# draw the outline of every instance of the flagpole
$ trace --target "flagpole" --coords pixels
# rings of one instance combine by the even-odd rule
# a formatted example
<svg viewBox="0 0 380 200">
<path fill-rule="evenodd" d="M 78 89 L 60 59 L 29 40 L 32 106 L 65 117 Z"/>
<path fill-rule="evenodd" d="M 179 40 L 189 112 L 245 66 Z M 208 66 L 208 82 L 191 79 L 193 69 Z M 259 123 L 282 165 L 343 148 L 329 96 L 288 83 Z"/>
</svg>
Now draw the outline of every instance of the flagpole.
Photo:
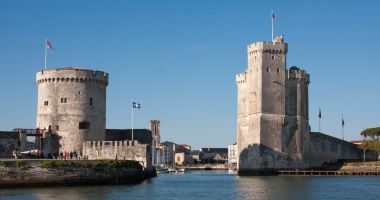
<svg viewBox="0 0 380 200">
<path fill-rule="evenodd" d="M 319 133 L 321 133 L 321 110 L 319 106 L 319 112 L 318 116 L 319 120 Z"/>
<path fill-rule="evenodd" d="M 47 67 L 47 50 L 46 46 L 47 42 L 47 39 L 45 39 L 45 45 L 44 43 L 45 53 L 45 63 L 44 68 L 46 71 Z"/>
<path fill-rule="evenodd" d="M 133 119 L 134 115 L 133 111 L 134 109 L 133 104 L 133 100 L 132 103 L 132 144 L 134 140 L 133 124 L 134 123 Z"/>
<path fill-rule="evenodd" d="M 272 42 L 274 38 L 274 29 L 273 31 L 274 27 L 274 12 L 272 9 L 272 17 L 271 15 L 272 23 Z"/>
<path fill-rule="evenodd" d="M 342 140 L 344 140 L 344 123 L 343 114 L 342 117 Z"/>
</svg>

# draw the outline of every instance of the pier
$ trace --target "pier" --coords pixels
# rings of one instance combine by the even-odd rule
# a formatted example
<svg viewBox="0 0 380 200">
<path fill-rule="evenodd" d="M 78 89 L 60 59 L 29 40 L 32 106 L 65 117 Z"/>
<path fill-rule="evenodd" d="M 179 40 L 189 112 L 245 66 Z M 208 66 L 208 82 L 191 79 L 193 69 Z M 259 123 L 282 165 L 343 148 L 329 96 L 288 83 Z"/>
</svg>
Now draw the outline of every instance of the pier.
<svg viewBox="0 0 380 200">
<path fill-rule="evenodd" d="M 278 173 L 279 176 L 380 176 L 380 171 L 323 171 L 305 170 L 279 170 Z"/>
</svg>

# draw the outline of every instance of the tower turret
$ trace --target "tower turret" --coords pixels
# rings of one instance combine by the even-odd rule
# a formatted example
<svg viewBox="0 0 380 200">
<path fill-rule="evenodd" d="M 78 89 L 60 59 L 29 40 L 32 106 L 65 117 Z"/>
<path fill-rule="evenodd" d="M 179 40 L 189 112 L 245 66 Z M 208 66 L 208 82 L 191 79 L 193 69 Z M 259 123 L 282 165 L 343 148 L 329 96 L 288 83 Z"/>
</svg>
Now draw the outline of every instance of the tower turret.
<svg viewBox="0 0 380 200">
<path fill-rule="evenodd" d="M 236 80 L 238 87 L 238 106 L 237 129 L 237 146 L 239 154 L 238 165 L 238 169 L 240 174 L 247 172 L 261 171 L 264 169 L 273 169 L 284 168 L 290 165 L 296 165 L 300 164 L 286 160 L 288 157 L 286 153 L 289 146 L 286 142 L 291 135 L 287 126 L 288 114 L 295 112 L 297 117 L 300 112 L 303 116 L 307 115 L 307 109 L 305 112 L 305 105 L 307 108 L 307 98 L 302 97 L 295 107 L 287 102 L 297 91 L 292 87 L 288 87 L 288 77 L 293 75 L 288 73 L 286 66 L 286 58 L 288 46 L 283 37 L 277 37 L 271 42 L 258 42 L 248 45 L 247 51 L 248 55 L 248 67 L 244 73 L 237 75 Z M 302 94 L 307 94 L 307 86 L 300 88 Z M 303 71 L 305 79 L 308 79 L 308 75 Z M 302 156 L 297 157 L 302 158 Z"/>
<path fill-rule="evenodd" d="M 38 96 L 37 117 L 36 126 L 40 129 L 51 130 L 53 134 L 57 134 L 59 141 L 59 147 L 53 148 L 51 153 L 56 153 L 59 151 L 77 151 L 82 150 L 83 142 L 87 140 L 105 140 L 106 110 L 106 88 L 108 84 L 108 74 L 104 72 L 84 69 L 73 67 L 54 69 L 37 72 L 36 76 L 36 80 L 38 88 Z"/>
</svg>

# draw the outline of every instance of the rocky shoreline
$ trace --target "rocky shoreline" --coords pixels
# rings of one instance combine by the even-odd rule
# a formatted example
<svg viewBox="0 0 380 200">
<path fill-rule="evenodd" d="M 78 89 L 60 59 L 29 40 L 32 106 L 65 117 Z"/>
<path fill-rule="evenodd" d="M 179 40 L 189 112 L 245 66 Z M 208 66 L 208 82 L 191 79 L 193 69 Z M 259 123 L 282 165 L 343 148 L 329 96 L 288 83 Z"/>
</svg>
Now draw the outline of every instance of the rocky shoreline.
<svg viewBox="0 0 380 200">
<path fill-rule="evenodd" d="M 136 184 L 153 177 L 157 174 L 152 170 L 146 170 L 132 161 L 96 161 L 92 162 L 88 161 L 43 161 L 39 162 L 39 165 L 34 161 L 32 165 L 25 161 L 8 161 L 0 163 L 0 188 L 31 187 L 42 187 L 65 186 L 74 186 L 79 185 L 83 186 L 92 185 L 105 185 L 128 184 Z"/>
</svg>

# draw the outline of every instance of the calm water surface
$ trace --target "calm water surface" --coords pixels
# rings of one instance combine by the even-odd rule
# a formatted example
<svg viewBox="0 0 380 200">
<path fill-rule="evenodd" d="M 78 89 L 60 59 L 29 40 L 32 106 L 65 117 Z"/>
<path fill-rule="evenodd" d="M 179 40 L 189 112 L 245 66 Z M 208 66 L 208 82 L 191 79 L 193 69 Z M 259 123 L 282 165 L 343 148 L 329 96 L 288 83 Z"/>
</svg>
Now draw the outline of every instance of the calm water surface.
<svg viewBox="0 0 380 200">
<path fill-rule="evenodd" d="M 360 177 L 356 176 L 346 177 L 280 177 L 276 176 L 262 177 L 241 177 L 222 171 L 199 171 L 195 172 L 188 172 L 184 174 L 164 174 L 152 179 L 137 185 L 106 186 L 71 187 L 49 188 L 17 189 L 12 189 L 0 190 L 0 199 L 63 199 L 67 200 L 72 199 L 144 199 L 192 199 L 196 200 L 205 199 L 209 200 L 218 199 L 327 199 L 353 199 L 357 200 L 364 199 L 368 200 L 373 199 L 380 199 L 380 177 Z"/>
</svg>

